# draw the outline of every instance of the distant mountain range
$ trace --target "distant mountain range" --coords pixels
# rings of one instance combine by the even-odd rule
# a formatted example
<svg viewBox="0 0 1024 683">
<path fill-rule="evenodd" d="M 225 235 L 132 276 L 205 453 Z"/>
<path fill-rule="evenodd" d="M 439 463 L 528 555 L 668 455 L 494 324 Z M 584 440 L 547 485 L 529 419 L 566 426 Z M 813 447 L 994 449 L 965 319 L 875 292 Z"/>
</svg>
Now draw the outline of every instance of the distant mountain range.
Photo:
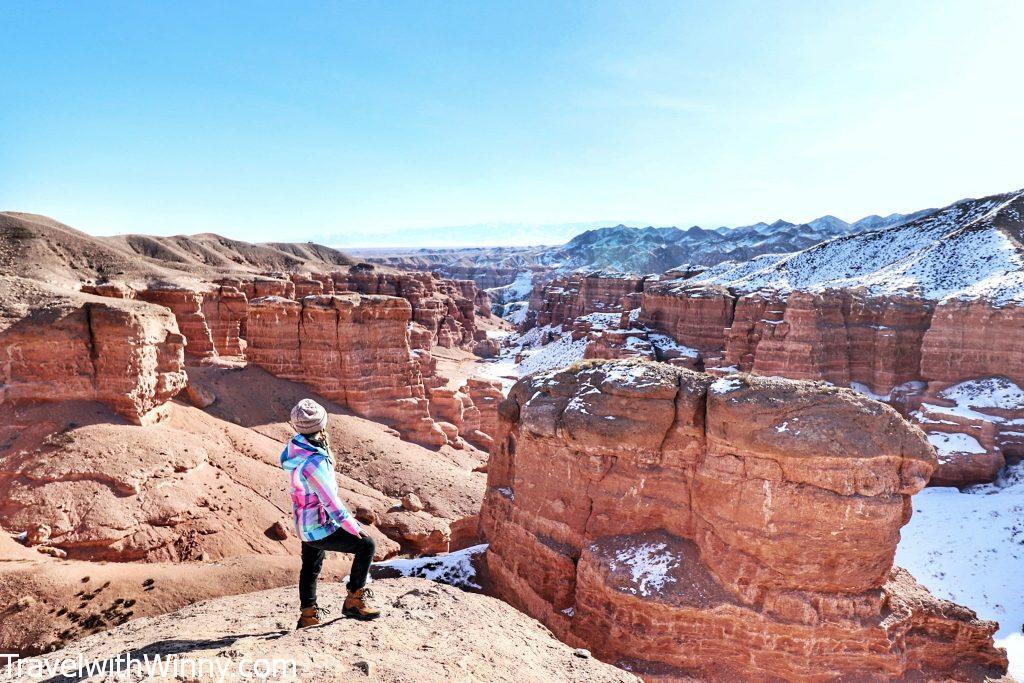
<svg viewBox="0 0 1024 683">
<path fill-rule="evenodd" d="M 540 258 L 542 263 L 565 270 L 597 268 L 639 273 L 660 273 L 683 264 L 710 266 L 726 261 L 745 261 L 762 254 L 793 252 L 838 236 L 898 225 L 930 212 L 926 210 L 907 215 L 898 214 L 882 217 L 873 215 L 850 224 L 829 214 L 804 224 L 796 224 L 781 220 L 770 223 L 761 222 L 743 227 L 706 229 L 696 226 L 687 229 L 619 226 L 589 230 L 575 237 L 562 247 L 545 251 Z"/>
<path fill-rule="evenodd" d="M 861 287 L 875 295 L 896 294 L 910 295 L 932 300 L 981 297 L 998 304 L 1024 302 L 1024 189 L 1014 192 L 977 199 L 967 199 L 917 217 L 886 225 L 883 221 L 878 229 L 848 234 L 794 253 L 761 255 L 743 263 L 720 263 L 687 283 L 701 281 L 747 292 L 765 290 L 783 293 L 796 289 L 808 291 Z"/>
<path fill-rule="evenodd" d="M 621 225 L 586 230 L 559 246 L 392 249 L 349 250 L 352 254 L 370 261 L 407 269 L 433 269 L 447 276 L 476 279 L 484 287 L 507 284 L 515 280 L 516 272 L 527 270 L 544 271 L 613 270 L 643 274 L 663 272 L 683 264 L 705 267 L 728 261 L 745 261 L 763 254 L 793 252 L 838 236 L 899 225 L 930 213 L 929 209 L 910 214 L 872 215 L 850 224 L 830 214 L 799 225 L 782 220 L 733 228 L 632 227 Z"/>
</svg>

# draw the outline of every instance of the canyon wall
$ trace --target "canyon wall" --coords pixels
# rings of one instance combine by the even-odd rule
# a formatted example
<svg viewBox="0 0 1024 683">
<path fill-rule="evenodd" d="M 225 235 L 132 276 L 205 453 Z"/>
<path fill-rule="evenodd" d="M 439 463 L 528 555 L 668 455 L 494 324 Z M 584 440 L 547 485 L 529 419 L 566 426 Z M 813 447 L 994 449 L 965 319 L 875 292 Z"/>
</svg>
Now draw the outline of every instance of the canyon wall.
<svg viewBox="0 0 1024 683">
<path fill-rule="evenodd" d="M 997 305 L 984 299 L 935 301 L 896 295 L 873 296 L 858 288 L 782 294 L 767 292 L 737 294 L 724 287 L 681 281 L 645 280 L 614 305 L 599 296 L 586 296 L 588 279 L 577 274 L 534 289 L 527 324 L 571 326 L 574 339 L 586 334 L 591 340 L 584 357 L 604 359 L 646 357 L 697 369 L 747 372 L 798 379 L 819 380 L 852 387 L 876 399 L 886 401 L 928 430 L 942 457 L 935 483 L 961 485 L 991 480 L 1009 455 L 1024 454 L 1024 427 L 1006 416 L 968 420 L 932 417 L 918 406 L 942 404 L 937 394 L 952 385 L 969 380 L 1005 378 L 1024 385 L 1024 306 Z M 594 330 L 590 312 L 623 310 L 619 324 Z M 972 439 L 940 436 L 958 431 Z M 615 291 L 616 296 L 634 287 L 632 283 Z"/>
<path fill-rule="evenodd" d="M 136 289 L 122 283 L 104 283 L 97 285 L 82 285 L 82 292 L 107 297 L 144 300 L 167 308 L 174 314 L 179 330 L 186 340 L 186 355 L 202 359 L 220 355 L 239 356 L 244 353 L 243 325 L 247 312 L 247 295 L 236 286 L 199 283 L 190 286 L 162 284 Z"/>
<path fill-rule="evenodd" d="M 928 382 L 953 383 L 969 378 L 1002 375 L 1019 384 L 1024 384 L 1024 306 L 998 306 L 981 299 L 971 301 L 954 300 L 941 302 L 936 308 L 922 342 L 921 355 L 921 377 Z"/>
<path fill-rule="evenodd" d="M 1 329 L 0 337 L 0 404 L 45 401 L 97 401 L 105 404 L 130 421 L 139 424 L 155 422 L 163 417 L 163 406 L 187 384 L 183 360 L 184 337 L 179 333 L 175 319 L 167 309 L 140 301 L 107 299 L 81 295 L 46 296 L 46 301 L 30 304 L 39 308 Z"/>
<path fill-rule="evenodd" d="M 410 350 L 408 325 L 412 318 L 412 307 L 406 299 L 390 296 L 344 294 L 340 295 L 310 295 L 299 301 L 277 297 L 261 297 L 250 301 L 247 325 L 248 359 L 277 376 L 309 384 L 325 397 L 349 408 L 358 415 L 383 422 L 395 428 L 412 441 L 437 447 L 448 442 L 444 432 L 430 417 L 426 392 L 419 364 Z"/>
<path fill-rule="evenodd" d="M 710 362 L 712 358 L 720 358 L 724 350 L 726 332 L 732 323 L 736 299 L 728 290 L 718 287 L 696 287 L 678 283 L 666 282 L 649 284 L 644 290 L 640 305 L 639 321 L 668 335 L 686 346 L 698 349 Z"/>
<path fill-rule="evenodd" d="M 624 275 L 617 273 L 596 272 L 558 277 L 546 282 L 536 284 L 531 292 L 528 315 L 523 330 L 536 326 L 555 326 L 572 323 L 575 318 L 592 313 L 607 313 L 623 311 L 624 299 L 643 290 L 645 282 L 650 278 Z"/>
<path fill-rule="evenodd" d="M 412 320 L 420 324 L 431 332 L 433 343 L 447 348 L 471 346 L 474 342 L 476 303 L 475 287 L 472 283 L 443 280 L 429 273 L 391 273 L 381 272 L 371 267 L 355 266 L 346 271 L 334 272 L 330 274 L 335 292 L 349 291 L 364 294 L 373 294 L 402 297 L 410 303 L 412 310 Z M 473 297 L 467 298 L 463 292 L 473 292 Z"/>
<path fill-rule="evenodd" d="M 886 679 L 907 676 L 969 680 L 1006 671 L 1006 653 L 992 646 L 996 623 L 978 620 L 972 611 L 934 598 L 907 573 L 891 566 L 900 530 L 911 514 L 910 496 L 926 485 L 936 460 L 923 434 L 888 407 L 847 390 L 783 379 L 741 375 L 718 379 L 672 366 L 638 361 L 591 362 L 521 380 L 502 404 L 480 524 L 488 542 L 488 572 L 499 595 L 549 627 L 561 639 L 653 680 L 783 680 Z"/>
</svg>

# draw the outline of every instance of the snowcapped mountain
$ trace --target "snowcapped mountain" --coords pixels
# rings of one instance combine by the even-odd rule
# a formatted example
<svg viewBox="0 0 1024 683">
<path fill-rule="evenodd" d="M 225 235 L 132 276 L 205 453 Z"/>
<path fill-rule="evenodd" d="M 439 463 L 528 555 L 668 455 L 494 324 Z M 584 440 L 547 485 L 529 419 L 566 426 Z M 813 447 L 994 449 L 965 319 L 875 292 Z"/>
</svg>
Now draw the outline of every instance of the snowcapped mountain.
<svg viewBox="0 0 1024 683">
<path fill-rule="evenodd" d="M 1024 248 L 1021 238 L 1024 227 L 1024 190 L 978 199 L 967 199 L 894 226 L 837 237 L 794 253 L 764 255 L 739 263 L 720 263 L 698 276 L 701 282 L 727 286 L 739 291 L 771 290 L 781 292 L 794 290 L 819 291 L 831 288 L 863 287 L 873 294 L 904 294 L 934 300 L 949 298 L 985 298 L 995 303 L 1024 303 Z M 875 220 L 883 225 L 889 218 Z"/>
<path fill-rule="evenodd" d="M 707 229 L 696 226 L 685 229 L 673 227 L 657 228 L 653 227 L 635 228 L 622 225 L 589 230 L 575 237 L 562 247 L 550 248 L 540 255 L 541 263 L 563 270 L 609 269 L 643 274 L 663 272 L 682 263 L 710 266 L 726 261 L 745 261 L 762 254 L 793 252 L 832 238 L 871 228 L 865 226 L 892 226 L 920 215 L 926 211 L 910 215 L 894 214 L 885 218 L 871 216 L 851 224 L 830 214 L 799 225 L 781 219 L 771 223 L 761 222 L 751 225 L 734 228 Z"/>
</svg>

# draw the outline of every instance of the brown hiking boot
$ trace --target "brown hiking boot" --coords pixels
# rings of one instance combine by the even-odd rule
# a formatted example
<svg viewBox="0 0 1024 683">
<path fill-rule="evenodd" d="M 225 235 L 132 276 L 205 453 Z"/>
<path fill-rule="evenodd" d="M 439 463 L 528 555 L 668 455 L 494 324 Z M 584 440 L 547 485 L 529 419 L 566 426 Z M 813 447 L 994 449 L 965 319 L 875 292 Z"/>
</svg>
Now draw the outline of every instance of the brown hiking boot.
<svg viewBox="0 0 1024 683">
<path fill-rule="evenodd" d="M 296 628 L 301 629 L 319 625 L 323 616 L 331 614 L 328 609 L 312 606 L 301 610 L 299 619 Z"/>
<path fill-rule="evenodd" d="M 347 617 L 363 620 L 369 620 L 377 618 L 380 614 L 380 610 L 373 606 L 373 594 L 371 590 L 365 587 L 354 591 L 350 591 L 343 604 L 343 614 Z"/>
</svg>

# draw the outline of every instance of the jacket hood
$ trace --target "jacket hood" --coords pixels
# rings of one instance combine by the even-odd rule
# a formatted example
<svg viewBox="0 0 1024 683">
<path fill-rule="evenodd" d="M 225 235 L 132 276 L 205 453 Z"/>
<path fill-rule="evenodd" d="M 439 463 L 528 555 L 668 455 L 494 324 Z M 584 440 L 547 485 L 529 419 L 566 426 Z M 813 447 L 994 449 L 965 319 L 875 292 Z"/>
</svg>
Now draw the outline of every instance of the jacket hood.
<svg viewBox="0 0 1024 683">
<path fill-rule="evenodd" d="M 290 440 L 281 454 L 280 459 L 281 466 L 287 471 L 292 471 L 300 467 L 305 460 L 311 456 L 318 455 L 326 458 L 330 458 L 325 450 L 314 445 L 302 434 L 298 434 Z"/>
</svg>

